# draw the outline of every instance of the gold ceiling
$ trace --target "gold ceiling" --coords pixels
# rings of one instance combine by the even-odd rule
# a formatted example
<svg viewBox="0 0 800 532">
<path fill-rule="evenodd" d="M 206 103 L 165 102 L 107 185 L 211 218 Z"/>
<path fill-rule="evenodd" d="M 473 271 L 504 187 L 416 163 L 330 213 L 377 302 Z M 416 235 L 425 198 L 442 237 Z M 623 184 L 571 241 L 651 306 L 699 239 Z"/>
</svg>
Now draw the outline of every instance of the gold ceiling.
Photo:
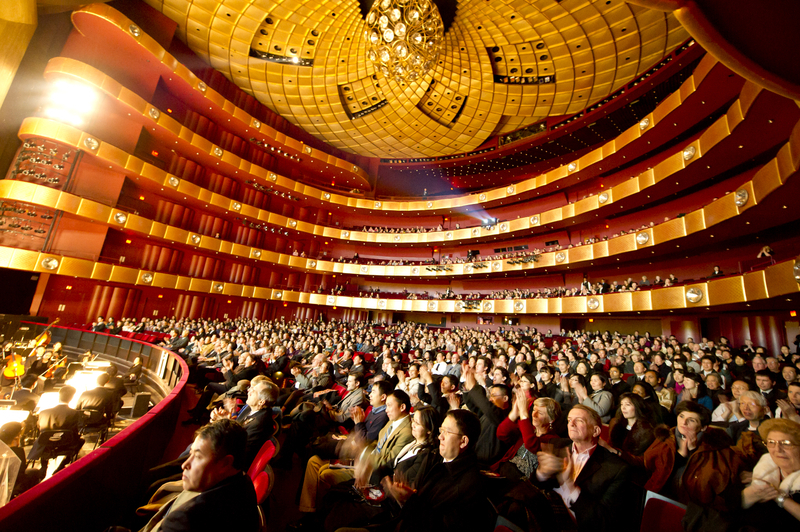
<svg viewBox="0 0 800 532">
<path fill-rule="evenodd" d="M 180 38 L 220 72 L 271 109 L 318 138 L 342 150 L 374 157 L 429 157 L 471 151 L 496 134 L 513 130 L 547 117 L 575 113 L 621 88 L 690 37 L 673 15 L 614 0 L 457 0 L 455 18 L 445 36 L 445 49 L 434 69 L 419 81 L 403 85 L 380 75 L 365 57 L 364 20 L 357 0 L 144 0 L 176 22 Z"/>
</svg>

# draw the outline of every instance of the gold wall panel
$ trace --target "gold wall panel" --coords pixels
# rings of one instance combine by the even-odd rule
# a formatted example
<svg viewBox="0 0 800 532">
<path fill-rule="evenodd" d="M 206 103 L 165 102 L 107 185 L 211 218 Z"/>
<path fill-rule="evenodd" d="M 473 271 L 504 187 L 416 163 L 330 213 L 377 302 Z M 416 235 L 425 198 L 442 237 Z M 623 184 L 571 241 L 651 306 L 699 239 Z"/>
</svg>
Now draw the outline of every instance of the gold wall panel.
<svg viewBox="0 0 800 532">
<path fill-rule="evenodd" d="M 494 302 L 494 313 L 503 314 L 514 314 L 514 304 L 513 300 L 498 300 Z M 446 309 L 440 309 L 441 311 Z"/>
<path fill-rule="evenodd" d="M 704 207 L 704 209 L 706 226 L 709 227 L 735 216 L 738 215 L 738 209 L 734 202 L 734 194 L 728 194 Z"/>
<path fill-rule="evenodd" d="M 38 252 L 19 249 L 14 249 L 8 265 L 9 268 L 21 270 L 36 271 L 48 272 L 51 271 L 42 268 L 40 263 L 44 258 L 51 257 L 59 259 L 61 258 L 57 256 L 42 254 L 41 257 Z"/>
<path fill-rule="evenodd" d="M 603 294 L 603 307 L 605 312 L 616 312 L 629 311 L 633 310 L 631 292 L 621 292 L 619 293 Z"/>
<path fill-rule="evenodd" d="M 750 301 L 767 298 L 769 295 L 767 291 L 767 285 L 764 271 L 747 272 L 742 276 L 745 293 L 746 301 Z"/>
<path fill-rule="evenodd" d="M 562 312 L 562 306 L 563 298 L 554 298 L 545 300 L 547 309 L 546 312 L 552 314 L 557 314 Z"/>
<path fill-rule="evenodd" d="M 704 209 L 701 209 L 687 213 L 683 218 L 687 234 L 703 231 L 707 226 L 705 222 Z"/>
<path fill-rule="evenodd" d="M 115 265 L 112 268 L 111 273 L 108 278 L 108 281 L 126 284 L 136 284 L 139 274 L 139 270 Z"/>
<path fill-rule="evenodd" d="M 645 311 L 652 310 L 652 290 L 648 290 L 644 291 L 631 292 L 632 309 L 639 311 Z"/>
<path fill-rule="evenodd" d="M 593 246 L 589 245 L 581 245 L 583 246 L 574 247 L 567 250 L 568 262 L 572 263 L 573 262 L 593 259 Z"/>
<path fill-rule="evenodd" d="M 93 264 L 89 261 L 67 257 L 62 257 L 60 266 L 58 270 L 60 275 L 71 276 L 82 278 L 91 278 L 93 270 Z"/>
<path fill-rule="evenodd" d="M 659 182 L 671 176 L 684 168 L 684 162 L 682 153 L 678 152 L 668 157 L 654 167 L 653 170 L 654 181 Z"/>
<path fill-rule="evenodd" d="M 651 298 L 653 310 L 662 310 L 678 308 L 684 308 L 686 305 L 685 292 L 684 287 L 670 287 L 668 288 L 664 288 L 651 290 Z"/>
<path fill-rule="evenodd" d="M 95 262 L 93 265 L 91 276 L 91 279 L 96 280 L 106 281 L 110 277 L 112 270 L 113 266 L 111 264 Z"/>
<path fill-rule="evenodd" d="M 629 233 L 619 237 L 607 240 L 609 255 L 614 255 L 636 250 L 636 246 L 635 233 Z"/>
<path fill-rule="evenodd" d="M 191 278 L 189 284 L 189 290 L 192 291 L 203 292 L 208 293 L 212 291 L 212 281 L 201 279 Z"/>
<path fill-rule="evenodd" d="M 798 285 L 794 278 L 793 267 L 793 261 L 784 261 L 773 266 L 765 270 L 765 277 L 767 290 L 770 297 L 773 297 L 798 291 Z"/>
<path fill-rule="evenodd" d="M 684 218 L 675 218 L 657 225 L 652 228 L 653 241 L 658 244 L 670 240 L 683 237 L 687 234 L 685 229 Z"/>
<path fill-rule="evenodd" d="M 185 279 L 190 282 L 184 283 L 185 287 L 184 289 L 189 289 L 191 278 L 181 277 L 174 275 L 158 272 L 153 272 L 153 280 L 151 285 L 155 287 L 168 288 L 177 288 L 179 285 L 179 279 Z"/>
<path fill-rule="evenodd" d="M 562 313 L 584 313 L 588 311 L 586 303 L 587 297 L 570 297 L 568 298 L 563 298 L 561 309 Z M 512 312 L 513 309 L 508 311 L 508 312 Z"/>
<path fill-rule="evenodd" d="M 778 157 L 769 161 L 761 168 L 757 171 L 752 180 L 752 193 L 757 201 L 761 201 L 782 184 L 779 165 L 781 157 L 781 153 L 785 151 L 781 149 Z M 788 148 L 787 144 L 784 148 Z M 790 172 L 793 173 L 795 169 Z"/>
<path fill-rule="evenodd" d="M 707 283 L 707 304 L 712 305 L 720 305 L 740 302 L 745 300 L 745 285 L 743 276 L 737 276 L 714 280 Z"/>
<path fill-rule="evenodd" d="M 614 201 L 618 201 L 626 197 L 630 196 L 639 192 L 639 183 L 638 179 L 632 178 L 625 181 L 614 187 L 614 196 L 613 194 Z"/>
</svg>

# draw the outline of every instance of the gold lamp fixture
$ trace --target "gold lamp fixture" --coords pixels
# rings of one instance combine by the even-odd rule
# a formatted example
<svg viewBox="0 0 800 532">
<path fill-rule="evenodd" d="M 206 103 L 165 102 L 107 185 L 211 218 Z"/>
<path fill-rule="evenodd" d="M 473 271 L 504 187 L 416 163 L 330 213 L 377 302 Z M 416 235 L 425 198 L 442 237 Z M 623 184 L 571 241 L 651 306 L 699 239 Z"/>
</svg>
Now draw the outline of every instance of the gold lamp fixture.
<svg viewBox="0 0 800 532">
<path fill-rule="evenodd" d="M 383 75 L 398 82 L 411 82 L 426 74 L 436 62 L 443 47 L 444 33 L 444 25 L 437 6 L 432 0 L 375 0 L 366 17 L 367 28 L 365 34 L 367 45 L 367 57 Z"/>
</svg>

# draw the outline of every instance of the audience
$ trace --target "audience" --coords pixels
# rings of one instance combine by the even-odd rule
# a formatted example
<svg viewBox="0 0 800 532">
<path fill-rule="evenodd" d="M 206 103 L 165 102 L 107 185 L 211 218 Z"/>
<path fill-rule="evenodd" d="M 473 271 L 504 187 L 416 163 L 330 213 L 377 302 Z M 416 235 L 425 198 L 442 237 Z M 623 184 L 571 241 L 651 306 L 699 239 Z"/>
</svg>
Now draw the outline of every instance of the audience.
<svg viewBox="0 0 800 532">
<path fill-rule="evenodd" d="M 294 527 L 313 531 L 363 526 L 379 530 L 490 529 L 496 518 L 488 499 L 503 513 L 503 501 L 516 496 L 521 485 L 545 490 L 559 506 L 552 514 L 573 519 L 578 530 L 638 530 L 641 487 L 688 505 L 683 525 L 689 530 L 723 530 L 740 521 L 759 531 L 770 523 L 797 524 L 800 459 L 796 460 L 800 415 L 800 383 L 796 382 L 800 357 L 787 348 L 773 353 L 747 342 L 735 347 L 730 341 L 607 331 L 538 331 L 530 327 L 442 328 L 412 323 L 240 320 L 140 320 L 141 327 L 186 340 L 181 355 L 192 361 L 200 399 L 192 412 L 194 422 L 210 417 L 212 424 L 235 423 L 243 435 L 243 448 L 216 484 L 243 471 L 278 425 L 284 428 L 283 447 L 271 463 L 303 478 L 298 507 L 305 515 Z M 107 376 L 81 399 L 105 410 L 113 395 Z M 47 427 L 65 427 L 69 423 L 53 424 L 56 412 L 43 412 Z M 179 460 L 193 469 L 194 449 Z M 499 473 L 505 480 L 489 480 L 480 469 Z M 382 493 L 382 503 L 368 500 L 375 493 Z M 203 445 L 203 427 L 193 445 Z M 69 418 L 68 405 L 56 406 Z M 601 292 L 613 286 L 601 280 Z M 136 321 L 123 318 L 123 327 Z"/>
</svg>

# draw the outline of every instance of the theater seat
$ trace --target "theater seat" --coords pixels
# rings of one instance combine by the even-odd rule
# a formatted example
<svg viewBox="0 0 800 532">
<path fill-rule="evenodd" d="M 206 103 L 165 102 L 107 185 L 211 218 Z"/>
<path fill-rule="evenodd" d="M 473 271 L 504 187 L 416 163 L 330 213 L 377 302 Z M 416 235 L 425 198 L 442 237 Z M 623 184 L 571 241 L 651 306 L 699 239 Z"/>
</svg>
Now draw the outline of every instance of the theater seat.
<svg viewBox="0 0 800 532">
<path fill-rule="evenodd" d="M 248 470 L 248 476 L 255 481 L 256 476 L 265 469 L 276 452 L 276 446 L 272 438 L 263 444 Z"/>
<path fill-rule="evenodd" d="M 640 532 L 683 532 L 682 519 L 686 511 L 686 507 L 678 502 L 653 492 L 647 491 L 645 501 Z"/>
<path fill-rule="evenodd" d="M 274 486 L 274 473 L 268 465 L 266 470 L 259 473 L 253 481 L 254 487 L 256 492 L 258 505 L 262 506 L 269 496 Z"/>
</svg>

